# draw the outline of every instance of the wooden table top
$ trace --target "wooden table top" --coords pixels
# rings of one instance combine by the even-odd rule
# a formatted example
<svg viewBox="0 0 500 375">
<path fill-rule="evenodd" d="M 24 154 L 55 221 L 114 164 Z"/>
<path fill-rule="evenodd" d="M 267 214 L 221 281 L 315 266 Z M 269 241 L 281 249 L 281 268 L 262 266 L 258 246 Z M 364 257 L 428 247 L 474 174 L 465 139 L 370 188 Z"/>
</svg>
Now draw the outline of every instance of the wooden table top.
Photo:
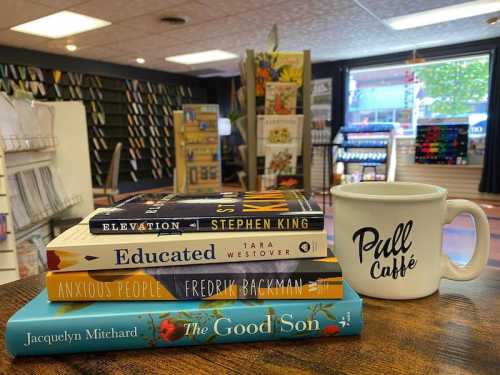
<svg viewBox="0 0 500 375">
<path fill-rule="evenodd" d="M 4 335 L 6 322 L 11 315 L 39 292 L 44 286 L 44 276 L 33 277 L 5 285 L 0 287 L 0 374 L 161 374 L 279 374 L 469 374 L 500 374 L 500 270 L 488 267 L 478 280 L 467 282 L 443 281 L 439 293 L 420 300 L 394 302 L 364 298 L 365 327 L 360 337 L 321 338 L 298 341 L 267 342 L 239 344 L 224 344 L 192 347 L 98 353 L 12 359 L 5 350 Z"/>
</svg>

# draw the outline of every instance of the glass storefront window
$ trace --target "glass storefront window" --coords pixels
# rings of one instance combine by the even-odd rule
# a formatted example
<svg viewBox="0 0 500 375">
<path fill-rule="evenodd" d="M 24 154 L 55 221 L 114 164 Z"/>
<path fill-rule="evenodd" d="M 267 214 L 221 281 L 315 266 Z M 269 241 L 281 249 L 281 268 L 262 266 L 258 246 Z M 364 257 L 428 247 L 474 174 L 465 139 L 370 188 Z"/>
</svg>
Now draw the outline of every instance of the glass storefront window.
<svg viewBox="0 0 500 375">
<path fill-rule="evenodd" d="M 348 79 L 349 92 L 346 124 L 360 124 L 387 123 L 394 124 L 398 136 L 414 136 L 419 119 L 466 119 L 470 126 L 469 131 L 470 136 L 484 136 L 486 132 L 486 125 L 488 101 L 489 71 L 489 55 L 483 55 L 435 61 L 417 64 L 395 65 L 354 69 L 349 72 Z"/>
</svg>

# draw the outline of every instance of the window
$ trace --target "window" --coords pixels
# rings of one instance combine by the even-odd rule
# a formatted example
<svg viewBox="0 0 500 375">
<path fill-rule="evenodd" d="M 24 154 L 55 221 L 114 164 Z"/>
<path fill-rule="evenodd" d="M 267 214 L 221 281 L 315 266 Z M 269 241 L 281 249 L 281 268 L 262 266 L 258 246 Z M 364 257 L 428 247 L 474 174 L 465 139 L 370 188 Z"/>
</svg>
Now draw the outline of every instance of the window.
<svg viewBox="0 0 500 375">
<path fill-rule="evenodd" d="M 485 135 L 488 103 L 489 69 L 489 55 L 475 56 L 435 61 L 417 64 L 396 65 L 372 68 L 352 69 L 348 76 L 348 109 L 346 113 L 346 124 L 394 123 L 397 135 L 414 136 L 418 121 L 424 119 L 448 119 L 455 122 L 460 120 L 469 122 L 469 133 L 472 137 Z"/>
</svg>

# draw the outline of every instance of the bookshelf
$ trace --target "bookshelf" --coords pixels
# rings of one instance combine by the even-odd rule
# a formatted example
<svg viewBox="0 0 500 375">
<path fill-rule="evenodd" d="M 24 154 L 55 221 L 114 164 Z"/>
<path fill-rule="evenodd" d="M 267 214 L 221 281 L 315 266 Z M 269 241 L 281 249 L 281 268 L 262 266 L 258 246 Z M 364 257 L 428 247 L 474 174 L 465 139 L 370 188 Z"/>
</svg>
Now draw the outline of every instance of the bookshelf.
<svg viewBox="0 0 500 375">
<path fill-rule="evenodd" d="M 33 107 L 33 111 L 43 111 L 43 117 L 36 117 L 38 121 L 33 124 L 40 126 L 47 125 L 43 136 L 30 134 L 23 125 L 22 130 L 17 136 L 6 137 L 4 132 L 0 138 L 0 212 L 7 215 L 7 239 L 0 242 L 0 284 L 19 279 L 22 273 L 19 249 L 23 249 L 25 241 L 32 241 L 43 247 L 51 238 L 50 222 L 54 218 L 64 217 L 85 216 L 93 210 L 93 203 L 85 110 L 81 102 L 64 102 L 52 103 L 30 102 L 28 107 Z M 16 195 L 20 192 L 19 187 L 27 188 L 36 181 L 38 190 L 45 191 L 44 196 L 50 197 L 49 188 L 60 189 L 57 194 L 60 199 L 56 201 L 47 201 L 31 202 L 33 210 L 20 221 L 18 216 L 18 221 L 14 225 L 13 204 L 19 205 L 21 199 L 24 207 L 26 196 Z M 7 127 L 8 116 L 3 112 L 2 117 L 3 124 Z M 32 141 L 43 137 L 44 143 Z M 49 170 L 51 184 L 47 184 Z M 4 101 L 16 101 L 3 97 Z M 11 190 L 12 185 L 16 187 L 15 191 Z M 58 139 L 65 139 L 60 143 Z M 41 180 L 44 187 L 40 187 Z"/>
<path fill-rule="evenodd" d="M 115 145 L 120 141 L 124 145 L 120 164 L 119 185 L 130 191 L 142 186 L 139 180 L 147 181 L 147 187 L 160 186 L 172 181 L 175 162 L 173 123 L 173 111 L 181 108 L 182 104 L 206 102 L 206 93 L 205 88 L 195 84 L 196 80 L 187 78 L 173 82 L 159 82 L 111 77 L 12 64 L 0 64 L 0 90 L 10 95 L 19 90 L 32 93 L 35 99 L 47 101 L 80 101 L 84 104 L 87 117 L 88 136 L 93 186 L 100 187 L 104 185 Z"/>
<path fill-rule="evenodd" d="M 256 55 L 254 50 L 246 50 L 245 69 L 246 90 L 245 95 L 246 118 L 247 130 L 246 136 L 247 144 L 247 158 L 246 162 L 247 184 L 248 190 L 256 190 L 258 170 L 257 161 L 257 119 L 256 96 L 256 72 L 255 59 Z M 302 136 L 302 163 L 303 185 L 305 193 L 311 194 L 311 158 L 312 160 L 311 137 L 311 56 L 309 50 L 303 50 L 303 71 L 302 102 L 301 104 L 303 117 Z"/>
</svg>

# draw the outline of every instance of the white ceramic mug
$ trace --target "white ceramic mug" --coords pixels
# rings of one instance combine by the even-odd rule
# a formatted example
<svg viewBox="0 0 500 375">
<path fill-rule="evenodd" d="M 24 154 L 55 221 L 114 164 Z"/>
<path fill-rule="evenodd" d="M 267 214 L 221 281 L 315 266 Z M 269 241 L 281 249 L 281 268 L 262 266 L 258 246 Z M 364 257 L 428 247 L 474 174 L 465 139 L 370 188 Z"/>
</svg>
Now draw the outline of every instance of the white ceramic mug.
<svg viewBox="0 0 500 375">
<path fill-rule="evenodd" d="M 378 298 L 395 299 L 408 299 L 424 297 L 438 290 L 441 278 L 464 281 L 476 278 L 483 269 L 488 259 L 490 235 L 487 217 L 478 205 L 466 200 L 446 200 L 447 193 L 445 189 L 436 186 L 416 183 L 363 182 L 334 187 L 331 192 L 334 196 L 334 248 L 342 268 L 345 278 L 355 290 L 364 295 Z M 470 213 L 475 220 L 476 242 L 472 259 L 463 267 L 457 267 L 442 251 L 443 225 L 449 223 L 460 213 Z"/>
</svg>

